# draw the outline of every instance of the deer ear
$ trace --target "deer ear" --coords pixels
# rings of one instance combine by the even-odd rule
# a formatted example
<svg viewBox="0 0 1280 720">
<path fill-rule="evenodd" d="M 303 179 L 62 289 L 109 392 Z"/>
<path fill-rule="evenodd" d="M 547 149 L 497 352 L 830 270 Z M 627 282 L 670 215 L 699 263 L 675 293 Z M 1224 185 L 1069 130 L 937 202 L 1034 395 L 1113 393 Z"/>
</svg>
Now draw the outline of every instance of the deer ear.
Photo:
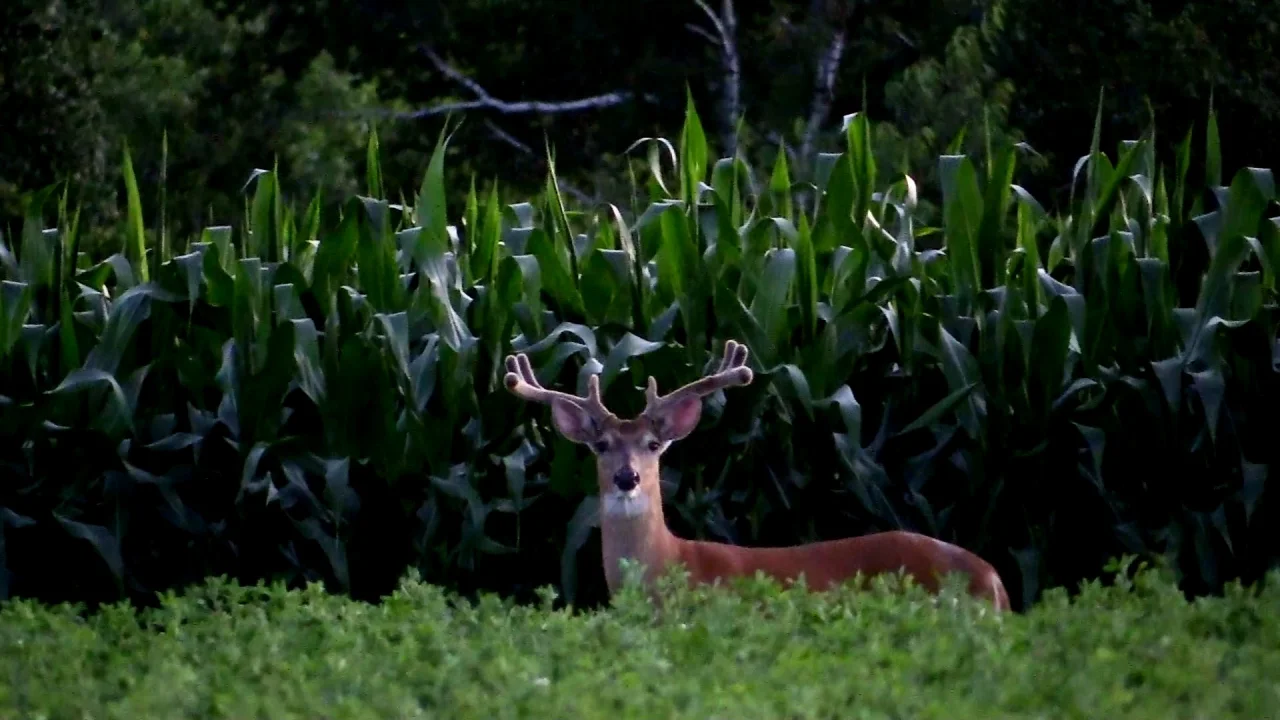
<svg viewBox="0 0 1280 720">
<path fill-rule="evenodd" d="M 551 405 L 553 425 L 566 438 L 573 442 L 581 444 L 589 444 L 598 437 L 598 429 L 596 424 L 589 414 L 581 408 L 573 404 L 559 401 L 552 401 Z"/>
<path fill-rule="evenodd" d="M 672 442 L 680 440 L 689 435 L 698 425 L 702 409 L 702 399 L 697 396 L 688 396 L 675 402 L 650 419 L 655 432 L 662 442 Z"/>
</svg>

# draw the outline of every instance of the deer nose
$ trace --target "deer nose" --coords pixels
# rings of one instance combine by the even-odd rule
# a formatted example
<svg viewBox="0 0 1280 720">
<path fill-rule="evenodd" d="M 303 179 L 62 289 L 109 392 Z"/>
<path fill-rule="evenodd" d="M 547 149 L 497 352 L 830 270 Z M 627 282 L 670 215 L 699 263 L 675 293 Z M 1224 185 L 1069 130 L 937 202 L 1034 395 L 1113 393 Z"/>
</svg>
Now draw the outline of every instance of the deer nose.
<svg viewBox="0 0 1280 720">
<path fill-rule="evenodd" d="M 623 492 L 630 492 L 638 486 L 639 482 L 639 477 L 636 471 L 629 467 L 623 467 L 614 474 L 613 481 L 616 487 Z"/>
</svg>

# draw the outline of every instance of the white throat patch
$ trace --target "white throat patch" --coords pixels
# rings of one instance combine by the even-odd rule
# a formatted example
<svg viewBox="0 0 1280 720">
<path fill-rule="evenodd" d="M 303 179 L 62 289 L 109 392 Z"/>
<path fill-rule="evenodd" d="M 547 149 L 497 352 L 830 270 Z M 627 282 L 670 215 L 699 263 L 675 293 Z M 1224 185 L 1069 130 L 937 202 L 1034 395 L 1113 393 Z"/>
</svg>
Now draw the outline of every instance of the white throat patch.
<svg viewBox="0 0 1280 720">
<path fill-rule="evenodd" d="M 638 487 L 629 492 L 625 493 L 619 490 L 612 490 L 606 493 L 603 498 L 603 504 L 604 514 L 609 517 L 624 518 L 628 519 L 641 517 L 647 514 L 649 507 L 649 498 Z"/>
</svg>

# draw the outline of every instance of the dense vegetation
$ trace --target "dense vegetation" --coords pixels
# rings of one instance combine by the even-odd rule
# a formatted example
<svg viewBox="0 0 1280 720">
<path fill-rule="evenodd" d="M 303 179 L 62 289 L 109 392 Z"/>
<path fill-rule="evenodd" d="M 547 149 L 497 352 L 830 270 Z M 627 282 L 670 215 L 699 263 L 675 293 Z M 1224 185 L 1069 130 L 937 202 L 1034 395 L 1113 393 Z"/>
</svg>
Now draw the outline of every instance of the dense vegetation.
<svg viewBox="0 0 1280 720">
<path fill-rule="evenodd" d="M 732 141 L 754 165 L 765 165 L 784 146 L 798 178 L 807 179 L 806 138 L 813 131 L 811 151 L 840 148 L 840 116 L 859 110 L 880 121 L 875 153 L 882 168 L 903 171 L 932 187 L 935 159 L 963 129 L 967 153 L 982 152 L 983 130 L 1030 143 L 1040 155 L 1023 157 L 1021 183 L 1049 208 L 1067 199 L 1066 177 L 1088 140 L 1099 88 L 1107 88 L 1102 119 L 1105 137 L 1137 137 L 1156 116 L 1161 137 L 1175 139 L 1200 120 L 1211 97 L 1222 114 L 1226 166 L 1274 165 L 1280 154 L 1280 69 L 1272 59 L 1280 38 L 1278 0 L 1098 0 L 1046 3 L 1035 0 L 776 0 L 766 3 L 737 1 L 733 33 L 738 83 L 726 73 L 717 29 L 694 0 L 648 0 L 642 3 L 588 3 L 557 0 L 435 0 L 401 3 L 318 0 L 152 0 L 106 4 L 89 0 L 7 0 L 0 9 L 0 97 L 6 121 L 0 144 L 0 227 L 20 211 L 19 193 L 72 177 L 88 223 L 83 248 L 96 253 L 124 214 L 116 163 L 121 145 L 128 140 L 143 187 L 156 187 L 167 164 L 167 197 L 147 197 L 149 211 L 163 199 L 171 226 L 190 233 L 235 216 L 246 166 L 268 165 L 278 156 L 291 195 L 307 195 L 319 184 L 334 203 L 362 190 L 360 149 L 374 122 L 383 140 L 383 171 L 393 189 L 415 184 L 431 152 L 442 106 L 481 98 L 434 58 L 500 101 L 564 101 L 619 91 L 635 93 L 624 103 L 572 112 L 527 112 L 482 105 L 466 111 L 467 125 L 453 140 L 451 201 L 460 201 L 470 174 L 501 177 L 504 202 L 526 199 L 542 184 L 544 136 L 557 148 L 562 188 L 600 200 L 626 192 L 624 149 L 638 136 L 675 136 L 687 87 L 693 91 L 721 154 L 733 155 Z M 736 87 L 738 116 L 722 101 Z M 708 0 L 708 8 L 720 14 L 725 0 Z M 819 72 L 840 47 L 829 74 Z"/>
<path fill-rule="evenodd" d="M 995 618 L 966 599 L 934 605 L 916 589 L 904 599 L 881 593 L 806 595 L 761 583 L 740 583 L 742 593 L 676 593 L 658 615 L 636 592 L 625 592 L 609 611 L 578 614 L 506 603 L 489 596 L 472 605 L 412 579 L 375 607 L 312 589 L 296 592 L 210 581 L 145 612 L 113 605 L 85 618 L 69 608 L 14 602 L 0 610 L 0 717 L 189 718 L 416 718 L 420 717 L 731 718 L 1207 718 L 1252 720 L 1271 716 L 1280 700 L 1280 598 L 1275 581 L 1261 595 L 1232 588 L 1225 596 L 1188 604 L 1171 584 L 1149 572 L 1115 588 L 1091 584 L 1073 601 L 1058 589 L 1026 615 Z"/>
<path fill-rule="evenodd" d="M 1207 134 L 1180 141 L 1173 165 L 1158 163 L 1150 134 L 1104 153 L 1099 130 L 1075 174 L 1070 211 L 1051 215 L 1015 180 L 1023 149 L 1006 141 L 977 156 L 942 155 L 935 188 L 878 168 L 869 118 L 847 117 L 844 152 L 820 155 L 816 185 L 794 182 L 784 155 L 765 173 L 740 158 L 715 158 L 691 101 L 678 142 L 651 140 L 638 146 L 631 203 L 577 207 L 565 200 L 551 171 L 540 203 L 506 205 L 472 185 L 461 208 L 447 206 L 443 131 L 413 199 L 393 202 L 380 170 L 378 137 L 369 138 L 367 190 L 330 214 L 319 200 L 290 202 L 275 171 L 253 172 L 243 222 L 179 238 L 144 220 L 142 194 L 125 153 L 126 220 L 117 253 L 96 264 L 77 249 L 84 230 L 63 185 L 33 196 L 20 237 L 0 251 L 0 515 L 3 593 L 62 599 L 152 598 L 155 591 L 222 573 L 241 579 L 321 580 L 365 598 L 389 591 L 407 566 L 464 593 L 480 587 L 531 600 L 534 588 L 556 582 L 568 598 L 588 605 L 602 596 L 590 455 L 551 433 L 545 409 L 525 407 L 500 386 L 501 357 L 515 349 L 530 353 L 543 384 L 582 388 L 587 373 L 600 372 L 606 402 L 621 414 L 636 411 L 646 375 L 669 388 L 699 375 L 727 337 L 749 345 L 756 382 L 710 403 L 701 428 L 667 454 L 669 519 L 677 533 L 747 544 L 781 544 L 906 526 L 969 547 L 996 564 L 1019 608 L 1053 585 L 1072 587 L 1124 552 L 1167 557 L 1190 593 L 1216 591 L 1230 578 L 1258 581 L 1280 555 L 1272 466 L 1271 415 L 1280 398 L 1275 367 L 1275 270 L 1280 260 L 1272 173 L 1246 167 L 1224 182 L 1214 114 Z M 1207 169 L 1203 181 L 1188 174 L 1193 153 Z"/>
</svg>

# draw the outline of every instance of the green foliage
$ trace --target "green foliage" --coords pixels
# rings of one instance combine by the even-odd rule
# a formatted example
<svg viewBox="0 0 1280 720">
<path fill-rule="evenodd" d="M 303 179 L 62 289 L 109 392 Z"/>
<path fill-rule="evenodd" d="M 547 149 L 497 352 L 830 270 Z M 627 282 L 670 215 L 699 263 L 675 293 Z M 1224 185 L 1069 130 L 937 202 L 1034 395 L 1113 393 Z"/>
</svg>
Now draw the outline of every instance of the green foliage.
<svg viewBox="0 0 1280 720">
<path fill-rule="evenodd" d="M 560 191 L 553 161 L 540 201 L 500 206 L 495 190 L 470 190 L 460 214 L 446 202 L 445 155 L 453 133 L 443 129 L 416 193 L 393 204 L 371 136 L 364 194 L 329 212 L 317 197 L 304 207 L 289 201 L 275 170 L 255 170 L 246 188 L 244 221 L 174 243 L 171 258 L 132 223 L 119 252 L 95 265 L 78 250 L 77 213 L 61 198 L 56 228 L 44 224 L 53 189 L 33 196 L 19 243 L 4 246 L 0 310 L 0 496 L 6 593 L 61 599 L 137 597 L 212 574 L 326 583 L 366 598 L 389 590 L 407 564 L 456 589 L 492 589 L 530 600 L 533 588 L 558 580 L 567 599 L 586 604 L 602 595 L 590 454 L 553 435 L 546 408 L 524 406 L 501 387 L 502 357 L 527 351 L 543 384 L 583 390 L 588 373 L 599 372 L 605 401 L 620 414 L 638 411 L 647 375 L 669 388 L 697 377 L 730 337 L 751 348 L 754 385 L 709 401 L 702 427 L 666 455 L 668 516 L 677 534 L 754 545 L 784 544 L 906 527 L 968 547 L 994 562 L 1020 607 L 1053 586 L 1075 586 L 1122 552 L 1168 557 L 1189 592 L 1215 591 L 1229 578 L 1255 580 L 1276 563 L 1275 496 L 1266 483 L 1277 456 L 1267 430 L 1280 390 L 1273 364 L 1275 275 L 1280 249 L 1271 172 L 1247 168 L 1204 192 L 1187 177 L 1188 143 L 1173 169 L 1157 163 L 1150 136 L 1103 154 L 1098 136 L 1075 174 L 1070 212 L 1052 216 L 1018 183 L 1019 147 L 994 141 L 988 154 L 939 158 L 936 222 L 923 213 L 918 183 L 877 166 L 872 123 L 862 114 L 845 118 L 845 151 L 820 157 L 817 207 L 800 211 L 785 155 L 765 174 L 738 158 L 715 158 L 691 102 L 678 143 L 650 138 L 648 176 L 629 206 L 573 207 Z M 1216 134 L 1195 155 L 1220 158 Z"/>
<path fill-rule="evenodd" d="M 95 147 L 83 140 L 83 130 L 103 122 L 101 108 L 81 100 L 91 92 L 92 79 L 83 71 L 75 50 L 79 37 L 77 6 L 67 8 L 68 3 L 43 0 L 12 0 L 0 6 L 0 25 L 7 30 L 0 37 L 0 106 L 5 116 L 5 130 L 0 135 L 0 157 L 5 158 L 0 170 L 0 217 L 21 216 L 20 190 L 49 183 L 55 178 L 49 171 L 55 168 L 60 177 L 82 179 L 96 165 Z"/>
<path fill-rule="evenodd" d="M 877 159 L 898 171 L 915 175 L 920 182 L 933 183 L 937 169 L 933 161 L 939 153 L 962 150 L 967 154 L 985 153 L 987 141 L 999 146 L 1020 140 L 1018 131 L 1011 127 L 1009 109 L 1015 95 L 1015 86 L 991 67 L 984 48 L 997 40 L 1000 27 L 997 17 L 988 17 L 981 27 L 961 26 L 952 34 L 942 58 L 925 57 L 885 85 L 885 97 L 890 122 L 880 127 Z M 1045 165 L 1037 154 L 1028 154 L 1022 158 L 1023 163 L 1039 171 Z"/>
<path fill-rule="evenodd" d="M 94 224 L 86 229 L 84 249 L 100 260 L 108 255 L 115 222 L 133 223 L 118 214 L 117 196 L 130 193 L 115 174 L 121 146 L 130 145 L 137 174 L 146 187 L 157 187 L 167 171 L 165 203 L 157 208 L 155 195 L 146 198 L 156 219 L 165 214 L 170 227 L 192 229 L 239 211 L 235 191 L 244 174 L 241 157 L 268 157 L 278 152 L 289 167 L 294 193 L 322 186 L 336 202 L 357 191 L 354 157 L 370 131 L 369 108 L 380 107 L 376 84 L 343 72 L 322 48 L 285 63 L 278 56 L 293 51 L 270 33 L 270 24 L 283 10 L 260 7 L 240 15 L 224 15 L 202 0 L 150 0 L 101 7 L 83 0 L 17 1 L 15 27 L 29 28 L 10 45 L 0 43 L 0 55 L 13 54 L 16 83 L 0 82 L 0 105 L 19 120 L 13 133 L 0 140 L 0 153 L 8 159 L 0 173 L 0 211 L 20 214 L 18 190 L 73 179 L 74 195 Z M 168 152 L 162 158 L 161 135 L 168 135 Z M 402 104 L 388 101 L 385 109 L 398 110 Z"/>
<path fill-rule="evenodd" d="M 1249 142 L 1233 142 L 1231 165 L 1246 165 L 1254 158 L 1275 158 L 1280 151 L 1280 142 L 1270 130 L 1280 117 L 1280 70 L 1272 60 L 1280 26 L 1272 20 L 1277 10 L 1273 0 L 1171 0 L 1162 4 L 1135 0 L 1110 0 L 1104 4 L 1077 0 L 1051 5 L 1031 0 L 993 0 L 987 14 L 999 16 L 1005 29 L 1001 37 L 989 44 L 988 62 L 1018 89 L 1009 111 L 1018 126 L 1059 168 L 1074 160 L 1073 149 L 1088 138 L 1088 129 L 1068 120 L 1097 102 L 1099 90 L 1105 88 L 1103 119 L 1107 133 L 1133 134 L 1152 123 L 1152 113 L 1164 123 L 1160 129 L 1172 142 L 1209 102 L 1222 111 L 1224 137 L 1249 138 Z"/>
<path fill-rule="evenodd" d="M 418 111 L 477 98 L 475 86 L 437 68 L 424 51 L 429 48 L 495 99 L 558 101 L 627 89 L 638 99 L 609 109 L 566 113 L 466 111 L 468 126 L 451 144 L 449 202 L 461 205 L 469 178 L 502 175 L 502 201 L 515 203 L 538 191 L 547 170 L 540 148 L 547 137 L 557 147 L 562 190 L 581 201 L 620 197 L 626 190 L 624 147 L 636 136 L 674 135 L 688 87 L 704 109 L 716 105 L 727 80 L 719 47 L 695 34 L 714 30 L 696 3 L 682 0 L 660 4 L 463 1 L 386 4 L 264 0 L 150 0 L 105 5 L 84 0 L 10 0 L 0 11 L 0 62 L 0 105 L 9 121 L 0 142 L 0 227 L 18 223 L 21 191 L 69 179 L 87 222 L 82 246 L 98 260 L 110 254 L 124 204 L 115 166 L 127 141 L 142 185 L 155 188 L 166 173 L 170 181 L 163 198 L 146 197 L 152 224 L 185 234 L 236 215 L 247 157 L 264 166 L 278 158 L 291 196 L 309 195 L 320 184 L 328 202 L 340 202 L 363 186 L 357 147 L 376 121 L 382 140 L 384 173 L 391 188 L 412 185 L 433 148 Z M 841 148 L 839 115 L 857 110 L 879 119 L 875 146 L 880 167 L 911 174 L 923 188 L 936 185 L 934 157 L 958 139 L 969 154 L 983 154 L 985 137 L 1035 138 L 1036 153 L 1020 158 L 1021 170 L 1045 169 L 1021 180 L 1048 207 L 1059 206 L 1065 179 L 1090 131 L 1077 119 L 1094 108 L 1099 88 L 1106 88 L 1104 126 L 1109 136 L 1136 136 L 1151 122 L 1148 101 L 1159 119 L 1158 138 L 1181 136 L 1211 98 L 1229 120 L 1224 136 L 1250 138 L 1249 147 L 1234 143 L 1228 167 L 1277 155 L 1270 128 L 1280 121 L 1277 67 L 1270 59 L 1280 35 L 1269 4 L 1255 0 L 1174 0 L 1160 5 L 1134 0 L 1056 5 L 1020 0 L 943 0 L 849 3 L 780 0 L 738 7 L 737 32 L 741 118 L 707 113 L 706 133 L 719 140 L 739 129 L 739 150 L 763 168 L 781 147 Z M 829 97 L 816 90 L 817 66 L 840 29 L 846 42 Z M 793 178 L 811 182 L 814 158 L 788 156 Z M 816 111 L 818 134 L 810 139 L 806 118 Z M 156 140 L 170 133 L 167 162 Z M 571 73 L 563 72 L 565 57 L 581 58 Z"/>
<path fill-rule="evenodd" d="M 896 583 L 878 583 L 872 591 L 810 594 L 760 581 L 736 582 L 736 591 L 675 592 L 658 613 L 637 592 L 626 591 L 610 611 L 579 613 L 516 605 L 486 595 L 472 604 L 411 578 L 376 607 L 335 597 L 314 586 L 302 591 L 211 581 L 144 611 L 116 604 L 84 617 L 71 608 L 9 602 L 0 612 L 0 714 L 7 717 L 198 718 L 544 717 L 929 718 L 1052 717 L 1077 718 L 1267 718 L 1280 700 L 1274 679 L 1280 671 L 1279 576 L 1261 593 L 1231 587 L 1226 597 L 1188 603 L 1167 579 L 1146 571 L 1113 587 L 1090 584 L 1073 600 L 1057 590 L 1029 614 L 998 617 L 951 593 L 932 603 L 917 586 L 893 596 Z"/>
</svg>

